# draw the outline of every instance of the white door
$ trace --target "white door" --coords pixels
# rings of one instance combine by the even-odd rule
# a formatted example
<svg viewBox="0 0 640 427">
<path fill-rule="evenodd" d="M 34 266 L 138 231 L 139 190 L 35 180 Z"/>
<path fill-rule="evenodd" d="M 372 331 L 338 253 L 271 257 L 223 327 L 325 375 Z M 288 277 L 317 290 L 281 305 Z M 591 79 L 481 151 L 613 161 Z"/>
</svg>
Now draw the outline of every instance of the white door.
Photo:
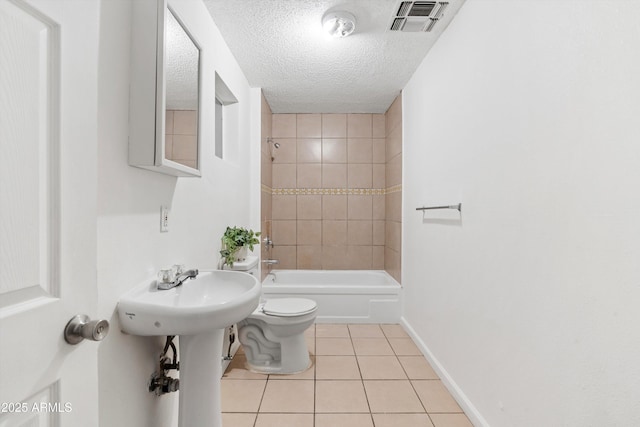
<svg viewBox="0 0 640 427">
<path fill-rule="evenodd" d="M 95 316 L 97 308 L 96 255 L 96 176 L 97 67 L 99 2 L 82 0 L 0 0 L 0 406 L 0 426 L 32 426 L 93 427 L 98 425 L 97 342 L 86 340 L 74 346 L 67 344 L 62 336 L 65 325 L 76 314 Z"/>
</svg>

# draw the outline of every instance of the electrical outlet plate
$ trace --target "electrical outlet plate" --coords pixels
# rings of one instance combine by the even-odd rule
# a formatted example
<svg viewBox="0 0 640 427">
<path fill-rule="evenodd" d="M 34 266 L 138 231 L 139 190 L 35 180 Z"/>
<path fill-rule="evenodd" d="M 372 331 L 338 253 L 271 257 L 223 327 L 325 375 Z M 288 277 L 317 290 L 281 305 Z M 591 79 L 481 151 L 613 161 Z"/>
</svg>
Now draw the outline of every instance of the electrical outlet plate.
<svg viewBox="0 0 640 427">
<path fill-rule="evenodd" d="M 168 225 L 169 219 L 168 217 L 169 213 L 169 208 L 165 206 L 161 206 L 160 213 L 160 232 L 168 232 L 169 230 L 169 223 Z"/>
</svg>

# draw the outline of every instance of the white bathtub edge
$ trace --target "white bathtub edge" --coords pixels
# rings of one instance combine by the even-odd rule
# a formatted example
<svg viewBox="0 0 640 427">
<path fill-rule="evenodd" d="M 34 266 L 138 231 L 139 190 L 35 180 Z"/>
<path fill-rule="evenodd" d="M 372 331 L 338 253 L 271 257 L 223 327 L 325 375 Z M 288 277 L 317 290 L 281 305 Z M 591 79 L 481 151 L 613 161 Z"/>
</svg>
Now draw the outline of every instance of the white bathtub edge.
<svg viewBox="0 0 640 427">
<path fill-rule="evenodd" d="M 315 300 L 318 305 L 318 315 L 315 323 L 391 323 L 396 324 L 400 321 L 403 291 L 401 285 L 385 272 L 365 270 L 367 273 L 374 272 L 378 274 L 382 274 L 388 279 L 385 285 L 376 284 L 372 285 L 348 283 L 347 281 L 338 283 L 318 283 L 314 282 L 295 284 L 287 283 L 283 284 L 263 282 L 262 292 L 265 298 L 307 298 Z M 312 275 L 318 272 L 310 271 Z M 332 269 L 325 272 L 331 273 Z M 297 275 L 301 271 L 296 271 Z M 348 271 L 350 275 L 352 271 Z"/>
</svg>

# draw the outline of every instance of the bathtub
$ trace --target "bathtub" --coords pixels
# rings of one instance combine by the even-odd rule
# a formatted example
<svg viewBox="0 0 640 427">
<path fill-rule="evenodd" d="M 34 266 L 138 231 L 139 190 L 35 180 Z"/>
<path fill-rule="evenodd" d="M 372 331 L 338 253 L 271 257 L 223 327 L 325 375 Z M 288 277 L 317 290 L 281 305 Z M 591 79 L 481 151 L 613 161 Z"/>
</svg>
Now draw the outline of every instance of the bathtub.
<svg viewBox="0 0 640 427">
<path fill-rule="evenodd" d="M 399 323 L 401 310 L 401 286 L 386 271 L 370 270 L 354 270 L 350 271 L 334 270 L 273 270 L 262 282 L 263 295 L 265 299 L 288 297 L 301 297 L 315 300 L 318 305 L 317 323 Z"/>
</svg>

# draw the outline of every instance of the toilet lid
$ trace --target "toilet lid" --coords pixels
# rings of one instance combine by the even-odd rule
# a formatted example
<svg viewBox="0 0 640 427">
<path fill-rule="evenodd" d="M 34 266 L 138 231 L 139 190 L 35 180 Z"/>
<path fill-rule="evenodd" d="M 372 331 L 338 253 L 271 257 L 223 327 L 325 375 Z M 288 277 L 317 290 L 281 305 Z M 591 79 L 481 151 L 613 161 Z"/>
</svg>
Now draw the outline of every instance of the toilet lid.
<svg viewBox="0 0 640 427">
<path fill-rule="evenodd" d="M 278 298 L 276 299 L 271 299 L 266 301 L 262 309 L 263 312 L 268 315 L 283 316 L 283 317 L 304 315 L 313 311 L 318 307 L 315 301 L 309 299 L 299 298 Z"/>
</svg>

